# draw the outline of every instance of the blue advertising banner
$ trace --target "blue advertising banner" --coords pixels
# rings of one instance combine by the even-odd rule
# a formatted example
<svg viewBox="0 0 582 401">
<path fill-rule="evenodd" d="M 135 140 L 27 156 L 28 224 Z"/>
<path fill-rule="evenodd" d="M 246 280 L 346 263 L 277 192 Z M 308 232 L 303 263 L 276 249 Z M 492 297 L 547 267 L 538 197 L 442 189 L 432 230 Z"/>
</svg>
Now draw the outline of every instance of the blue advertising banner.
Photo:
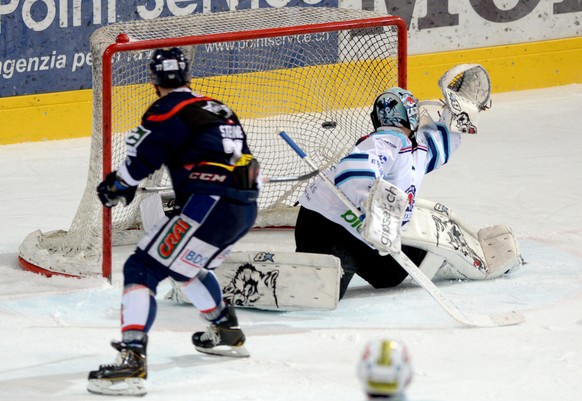
<svg viewBox="0 0 582 401">
<path fill-rule="evenodd" d="M 76 90 L 91 88 L 91 59 L 89 39 L 94 30 L 112 23 L 207 12 L 215 12 L 255 8 L 279 6 L 292 7 L 337 7 L 339 0 L 241 0 L 233 2 L 225 0 L 140 0 L 123 2 L 116 0 L 0 0 L 0 97 L 4 97 Z M 216 52 L 231 51 L 236 52 L 238 49 L 209 49 Z M 201 70 L 196 74 L 205 74 Z"/>
<path fill-rule="evenodd" d="M 324 65 L 336 62 L 338 58 L 338 32 L 320 32 L 269 38 L 263 38 L 240 41 L 215 42 L 194 46 L 194 53 L 188 57 L 195 61 L 191 68 L 191 77 L 196 78 L 245 73 L 307 66 Z M 144 69 L 144 60 L 150 60 L 153 50 L 140 51 L 124 53 L 116 53 L 112 59 L 114 72 L 113 77 L 114 85 L 122 85 L 143 84 L 149 82 L 149 76 L 142 74 L 132 74 L 122 75 L 123 83 L 115 81 L 116 77 L 116 66 L 127 71 L 132 69 L 139 70 Z"/>
<path fill-rule="evenodd" d="M 338 57 L 338 38 L 336 32 L 319 33 L 233 42 L 211 43 L 196 47 L 195 60 L 205 60 L 201 63 L 193 65 L 192 77 L 200 77 L 260 71 L 265 68 L 264 53 L 268 54 L 269 60 L 268 69 L 279 69 L 309 65 L 323 65 L 335 62 Z M 317 57 L 307 56 L 316 53 Z M 231 60 L 225 64 L 224 60 Z"/>
</svg>

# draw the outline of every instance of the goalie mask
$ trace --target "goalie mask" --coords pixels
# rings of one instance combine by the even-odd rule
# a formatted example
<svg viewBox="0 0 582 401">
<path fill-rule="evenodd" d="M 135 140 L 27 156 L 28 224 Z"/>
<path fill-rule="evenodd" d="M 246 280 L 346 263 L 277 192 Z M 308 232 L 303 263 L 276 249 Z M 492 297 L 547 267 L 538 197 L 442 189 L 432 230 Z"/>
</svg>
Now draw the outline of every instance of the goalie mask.
<svg viewBox="0 0 582 401">
<path fill-rule="evenodd" d="M 358 375 L 364 390 L 369 396 L 390 397 L 402 395 L 412 379 L 412 371 L 407 348 L 403 343 L 392 340 L 384 339 L 382 340 L 374 340 L 368 343 L 365 348 L 358 365 Z"/>
<path fill-rule="evenodd" d="M 403 127 L 415 132 L 418 127 L 418 101 L 411 92 L 401 88 L 395 87 L 383 93 L 376 98 L 371 115 L 372 122 L 375 130 L 379 127 Z"/>
<path fill-rule="evenodd" d="M 182 51 L 175 47 L 170 49 L 158 49 L 154 51 L 150 64 L 151 78 L 153 83 L 158 86 L 164 88 L 177 88 L 187 84 L 189 82 L 188 75 L 188 63 Z"/>
</svg>

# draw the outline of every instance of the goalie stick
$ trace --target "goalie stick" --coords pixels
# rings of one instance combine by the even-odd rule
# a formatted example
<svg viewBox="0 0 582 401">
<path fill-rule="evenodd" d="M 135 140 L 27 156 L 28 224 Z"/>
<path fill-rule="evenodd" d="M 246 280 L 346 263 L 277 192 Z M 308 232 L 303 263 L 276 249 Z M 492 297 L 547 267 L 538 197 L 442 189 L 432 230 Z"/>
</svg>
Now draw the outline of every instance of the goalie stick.
<svg viewBox="0 0 582 401">
<path fill-rule="evenodd" d="M 485 314 L 473 313 L 461 310 L 447 298 L 421 270 L 402 252 L 390 254 L 400 265 L 422 288 L 426 290 L 429 294 L 450 316 L 463 325 L 471 327 L 495 327 L 519 324 L 525 321 L 524 317 L 520 312 L 512 311 L 507 313 Z M 318 172 L 320 177 L 349 209 L 357 216 L 362 216 L 362 214 L 353 204 L 335 185 L 323 172 Z M 289 136 L 285 131 L 280 131 L 279 134 L 282 138 L 302 159 L 307 164 L 314 169 L 318 169 L 307 155 Z M 377 249 L 380 251 L 387 251 L 384 249 Z"/>
</svg>

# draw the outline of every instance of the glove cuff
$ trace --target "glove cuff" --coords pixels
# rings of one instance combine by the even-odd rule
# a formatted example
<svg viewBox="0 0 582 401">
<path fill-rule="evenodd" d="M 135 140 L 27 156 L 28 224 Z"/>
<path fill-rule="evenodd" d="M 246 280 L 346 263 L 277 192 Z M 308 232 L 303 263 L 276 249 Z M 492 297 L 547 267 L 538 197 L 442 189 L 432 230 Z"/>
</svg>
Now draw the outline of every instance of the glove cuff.
<svg viewBox="0 0 582 401">
<path fill-rule="evenodd" d="M 122 191 L 127 190 L 130 186 L 123 180 L 118 177 L 116 177 L 116 179 L 113 184 L 114 190 L 118 191 Z"/>
</svg>

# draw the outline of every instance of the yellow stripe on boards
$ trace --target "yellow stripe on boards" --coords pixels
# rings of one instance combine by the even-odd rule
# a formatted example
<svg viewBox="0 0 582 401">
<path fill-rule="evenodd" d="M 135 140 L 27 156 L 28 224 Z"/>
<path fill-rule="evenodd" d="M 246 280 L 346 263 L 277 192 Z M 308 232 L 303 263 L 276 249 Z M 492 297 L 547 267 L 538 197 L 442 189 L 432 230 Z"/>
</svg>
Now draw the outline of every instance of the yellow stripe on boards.
<svg viewBox="0 0 582 401">
<path fill-rule="evenodd" d="M 428 54 L 408 56 L 408 87 L 421 100 L 441 97 L 437 83 L 442 73 L 455 65 L 465 63 L 477 63 L 483 65 L 490 74 L 493 93 L 532 89 L 582 83 L 582 36 L 564 39 Z M 76 91 L 0 98 L 0 145 L 33 141 L 65 139 L 92 135 L 92 90 L 80 90 Z M 319 85 L 308 84 L 316 94 L 309 94 L 310 101 L 302 105 L 298 111 L 317 111 L 326 106 L 322 99 L 333 97 L 349 98 L 349 107 L 366 106 L 357 95 L 358 69 L 353 67 L 352 73 L 340 83 L 330 67 L 305 67 L 318 69 Z M 253 74 L 241 74 L 238 78 L 225 76 L 204 79 L 204 87 L 212 86 L 214 93 L 203 93 L 225 101 L 244 119 L 276 114 L 281 108 L 281 100 L 275 101 L 266 94 L 270 101 L 257 104 L 247 110 L 236 99 L 236 85 L 251 85 L 254 79 Z M 279 88 L 289 95 L 286 106 L 294 102 L 292 95 L 305 95 L 295 83 L 304 79 L 300 68 L 293 72 L 289 72 L 284 81 L 274 79 L 272 89 Z M 131 127 L 140 122 L 126 121 L 123 128 Z M 143 90 L 151 91 L 151 87 L 144 86 Z M 339 89 L 330 91 L 331 86 Z M 197 81 L 192 85 L 196 89 Z M 144 100 L 144 112 L 147 104 Z"/>
<path fill-rule="evenodd" d="M 464 50 L 442 53 L 427 54 L 410 56 L 408 74 L 409 89 L 418 97 L 422 99 L 438 98 L 442 96 L 438 87 L 438 80 L 443 73 L 455 65 L 467 63 L 481 64 L 489 73 L 491 80 L 493 93 L 516 91 L 582 83 L 582 37 L 575 37 L 566 39 Z"/>
<path fill-rule="evenodd" d="M 92 90 L 80 90 L 76 91 L 0 98 L 0 145 L 5 144 L 49 140 L 66 139 L 87 136 L 91 134 L 92 111 Z"/>
</svg>

